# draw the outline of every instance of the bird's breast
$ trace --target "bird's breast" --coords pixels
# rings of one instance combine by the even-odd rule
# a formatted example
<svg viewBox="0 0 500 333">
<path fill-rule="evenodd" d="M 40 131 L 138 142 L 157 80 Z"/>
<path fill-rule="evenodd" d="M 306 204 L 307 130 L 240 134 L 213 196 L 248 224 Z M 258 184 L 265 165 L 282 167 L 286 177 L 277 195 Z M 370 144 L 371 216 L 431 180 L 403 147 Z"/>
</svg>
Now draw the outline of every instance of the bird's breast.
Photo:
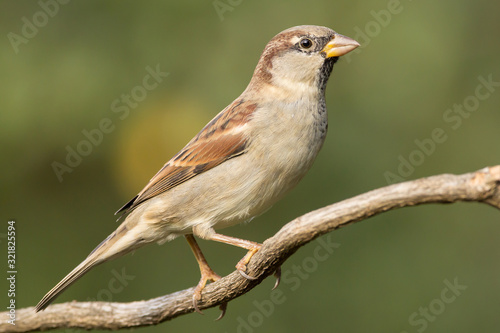
<svg viewBox="0 0 500 333">
<path fill-rule="evenodd" d="M 274 197 L 278 199 L 296 185 L 303 177 L 311 167 L 325 139 L 327 130 L 327 113 L 324 99 L 300 99 L 293 103 L 281 103 L 277 102 L 258 110 L 253 121 L 252 127 L 254 131 L 248 154 L 249 161 L 260 174 L 263 191 L 263 197 Z"/>
</svg>

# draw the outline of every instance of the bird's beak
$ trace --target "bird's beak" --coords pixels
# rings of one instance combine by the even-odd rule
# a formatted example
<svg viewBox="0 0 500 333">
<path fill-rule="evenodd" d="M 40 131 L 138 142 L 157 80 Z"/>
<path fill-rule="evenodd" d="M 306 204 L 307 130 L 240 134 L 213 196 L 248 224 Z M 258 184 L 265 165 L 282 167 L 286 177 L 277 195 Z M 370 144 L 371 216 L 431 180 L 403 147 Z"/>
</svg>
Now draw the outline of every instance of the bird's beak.
<svg viewBox="0 0 500 333">
<path fill-rule="evenodd" d="M 325 53 L 327 58 L 334 57 L 338 57 L 346 54 L 360 46 L 358 42 L 350 38 L 339 34 L 335 34 L 331 41 L 320 51 Z"/>
</svg>

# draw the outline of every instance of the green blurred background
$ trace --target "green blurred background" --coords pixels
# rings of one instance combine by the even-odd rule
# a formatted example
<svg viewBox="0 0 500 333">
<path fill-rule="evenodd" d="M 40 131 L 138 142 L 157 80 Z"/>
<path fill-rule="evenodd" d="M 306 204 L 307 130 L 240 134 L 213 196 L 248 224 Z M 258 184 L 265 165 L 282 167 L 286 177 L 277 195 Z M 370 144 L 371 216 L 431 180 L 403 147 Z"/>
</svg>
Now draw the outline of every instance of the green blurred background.
<svg viewBox="0 0 500 333">
<path fill-rule="evenodd" d="M 419 164 L 400 178 L 411 179 L 442 173 L 463 173 L 500 163 L 500 86 L 491 87 L 488 98 L 474 99 L 475 90 L 481 85 L 478 76 L 500 82 L 500 3 L 488 1 L 323 1 L 227 0 L 213 1 L 74 1 L 54 7 L 54 1 L 2 1 L 0 12 L 1 45 L 0 50 L 1 213 L 0 241 L 5 252 L 8 219 L 17 221 L 17 306 L 32 306 L 117 226 L 113 213 L 146 184 L 150 177 L 208 121 L 243 91 L 268 40 L 283 29 L 302 24 L 326 25 L 359 41 L 363 48 L 337 62 L 326 93 L 330 119 L 329 136 L 311 172 L 296 189 L 270 211 L 249 224 L 226 229 L 223 233 L 261 242 L 279 230 L 282 225 L 301 214 L 387 184 L 387 171 L 397 175 L 401 159 L 413 158 Z M 229 304 L 227 316 L 217 323 L 218 309 L 205 310 L 205 316 L 190 314 L 155 327 L 141 328 L 140 332 L 188 331 L 193 332 L 302 332 L 306 330 L 344 332 L 497 332 L 500 324 L 500 212 L 475 202 L 449 205 L 431 205 L 393 211 L 342 229 L 320 239 L 338 244 L 334 252 L 318 261 L 316 241 L 304 247 L 282 266 L 287 278 L 280 287 L 279 304 L 270 305 L 273 278 Z M 199 278 L 198 268 L 185 240 L 179 239 L 162 246 L 151 246 L 96 268 L 65 292 L 56 302 L 93 299 L 127 301 L 151 298 L 194 286 Z M 103 119 L 109 119 L 112 128 L 60 181 L 53 170 L 54 161 L 64 165 L 68 149 L 84 149 L 85 131 L 95 130 Z M 221 244 L 199 241 L 209 262 L 220 275 L 229 274 L 245 251 Z M 169 75 L 126 111 L 114 112 L 112 105 L 124 107 L 122 95 L 140 91 L 147 68 L 157 68 Z M 435 128 L 441 128 L 447 137 L 428 155 L 421 154 L 415 140 L 427 142 Z M 446 120 L 452 107 L 465 102 L 475 111 Z M 455 281 L 466 290 L 444 291 Z M 120 281 L 114 276 L 124 273 L 128 278 Z"/>
</svg>

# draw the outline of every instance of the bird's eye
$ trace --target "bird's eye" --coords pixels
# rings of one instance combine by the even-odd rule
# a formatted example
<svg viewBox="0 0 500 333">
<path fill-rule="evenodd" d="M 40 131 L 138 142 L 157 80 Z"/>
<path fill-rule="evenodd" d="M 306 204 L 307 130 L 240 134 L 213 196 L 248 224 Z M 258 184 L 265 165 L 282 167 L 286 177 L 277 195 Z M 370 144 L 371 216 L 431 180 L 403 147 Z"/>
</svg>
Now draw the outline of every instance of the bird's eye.
<svg viewBox="0 0 500 333">
<path fill-rule="evenodd" d="M 308 38 L 301 39 L 299 43 L 300 45 L 303 49 L 307 49 L 311 48 L 313 44 L 312 40 Z"/>
</svg>

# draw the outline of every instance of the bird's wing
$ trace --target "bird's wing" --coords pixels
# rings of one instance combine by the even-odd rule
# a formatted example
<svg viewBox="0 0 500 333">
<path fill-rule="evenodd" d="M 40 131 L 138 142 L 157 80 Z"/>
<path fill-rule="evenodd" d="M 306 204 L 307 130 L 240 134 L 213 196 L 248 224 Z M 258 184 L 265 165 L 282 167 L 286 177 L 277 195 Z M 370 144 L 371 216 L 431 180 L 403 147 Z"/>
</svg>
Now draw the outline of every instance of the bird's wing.
<svg viewBox="0 0 500 333">
<path fill-rule="evenodd" d="M 237 99 L 222 111 L 199 132 L 185 147 L 163 166 L 161 170 L 154 176 L 140 193 L 118 210 L 115 214 L 128 213 L 145 201 L 170 189 L 232 158 L 244 154 L 248 145 L 248 140 L 244 130 L 257 105 L 241 99 Z"/>
</svg>

